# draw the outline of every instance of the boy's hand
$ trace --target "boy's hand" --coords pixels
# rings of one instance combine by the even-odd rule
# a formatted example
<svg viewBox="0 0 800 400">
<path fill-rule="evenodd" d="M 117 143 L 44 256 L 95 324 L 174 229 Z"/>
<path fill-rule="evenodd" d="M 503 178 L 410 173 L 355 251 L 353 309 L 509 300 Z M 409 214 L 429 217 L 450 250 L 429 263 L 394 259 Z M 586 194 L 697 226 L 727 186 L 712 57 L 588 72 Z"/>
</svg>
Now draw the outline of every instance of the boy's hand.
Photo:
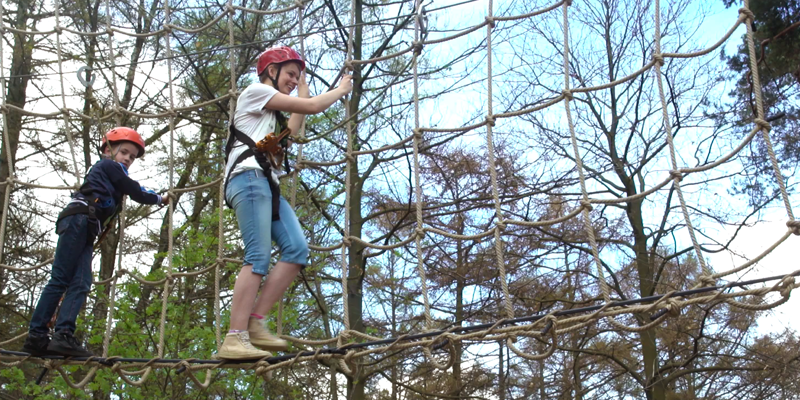
<svg viewBox="0 0 800 400">
<path fill-rule="evenodd" d="M 161 203 L 160 206 L 163 207 L 168 205 L 170 201 L 170 198 L 168 194 L 164 194 L 161 199 Z"/>
<path fill-rule="evenodd" d="M 337 89 L 341 91 L 343 96 L 351 92 L 353 86 L 352 81 L 352 75 L 348 74 L 343 74 L 342 77 Z"/>
<path fill-rule="evenodd" d="M 300 75 L 297 88 L 298 92 L 298 97 L 303 98 L 310 98 L 310 94 L 309 87 L 306 80 L 306 76 L 305 72 L 301 72 Z"/>
</svg>

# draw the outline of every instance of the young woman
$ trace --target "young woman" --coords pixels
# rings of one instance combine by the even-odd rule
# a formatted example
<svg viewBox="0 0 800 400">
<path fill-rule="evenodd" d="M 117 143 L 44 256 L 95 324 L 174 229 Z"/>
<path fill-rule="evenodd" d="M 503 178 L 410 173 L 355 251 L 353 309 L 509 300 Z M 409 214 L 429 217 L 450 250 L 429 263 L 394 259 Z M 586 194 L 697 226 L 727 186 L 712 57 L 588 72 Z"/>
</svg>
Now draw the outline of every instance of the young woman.
<svg viewBox="0 0 800 400">
<path fill-rule="evenodd" d="M 322 112 L 352 90 L 351 75 L 345 75 L 336 89 L 311 98 L 305 76 L 305 63 L 297 52 L 285 45 L 266 49 L 258 58 L 257 69 L 259 81 L 248 86 L 239 96 L 230 135 L 226 149 L 226 200 L 235 211 L 245 246 L 244 264 L 235 283 L 231 308 L 230 329 L 216 356 L 222 359 L 253 359 L 272 355 L 267 350 L 287 350 L 287 342 L 269 333 L 264 318 L 307 262 L 309 251 L 296 215 L 286 200 L 280 196 L 277 174 L 280 161 L 272 164 L 254 145 L 270 134 L 277 135 L 288 128 L 293 133 L 297 133 L 306 115 Z M 269 272 L 272 241 L 279 246 L 281 257 L 273 269 Z M 287 122 L 281 112 L 292 113 Z M 289 96 L 297 88 L 298 97 Z"/>
</svg>

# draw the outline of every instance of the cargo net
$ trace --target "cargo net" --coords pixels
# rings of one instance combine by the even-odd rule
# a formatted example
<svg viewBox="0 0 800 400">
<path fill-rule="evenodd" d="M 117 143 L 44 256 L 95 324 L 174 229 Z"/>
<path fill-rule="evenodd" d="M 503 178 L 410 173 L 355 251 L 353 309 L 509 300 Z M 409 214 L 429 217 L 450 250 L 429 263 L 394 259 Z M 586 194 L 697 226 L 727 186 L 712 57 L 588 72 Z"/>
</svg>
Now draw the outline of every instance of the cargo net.
<svg viewBox="0 0 800 400">
<path fill-rule="evenodd" d="M 83 388 L 105 368 L 131 385 L 142 385 L 160 368 L 185 372 L 198 387 L 209 387 L 219 368 L 248 369 L 265 379 L 275 370 L 314 360 L 353 380 L 411 353 L 433 368 L 446 370 L 463 361 L 463 346 L 500 341 L 510 356 L 538 362 L 552 356 L 566 336 L 599 324 L 621 334 L 656 329 L 666 320 L 696 305 L 723 305 L 746 310 L 767 310 L 788 300 L 796 273 L 748 282 L 722 279 L 747 272 L 779 245 L 800 232 L 772 144 L 759 81 L 750 13 L 746 4 L 728 30 L 713 46 L 693 52 L 663 52 L 660 2 L 648 10 L 649 52 L 632 71 L 586 77 L 571 56 L 571 0 L 515 12 L 496 14 L 491 0 L 479 23 L 451 28 L 439 16 L 475 5 L 470 2 L 445 5 L 399 4 L 390 17 L 322 1 L 236 5 L 232 1 L 196 8 L 186 4 L 97 1 L 93 7 L 59 0 L 37 9 L 2 10 L 0 60 L 3 126 L 2 293 L 21 314 L 4 321 L 2 365 L 10 369 L 33 363 L 59 372 L 70 387 Z M 293 45 L 308 62 L 312 94 L 331 89 L 343 72 L 354 73 L 355 92 L 327 112 L 308 117 L 292 151 L 294 170 L 282 178 L 283 192 L 298 212 L 313 253 L 304 283 L 292 287 L 273 316 L 277 333 L 294 345 L 292 354 L 239 362 L 210 359 L 222 340 L 226 307 L 243 252 L 234 214 L 223 206 L 221 151 L 239 91 L 253 80 L 252 66 L 260 50 L 277 43 Z M 17 351 L 27 333 L 27 321 L 52 263 L 52 222 L 91 164 L 102 134 L 113 126 L 131 126 L 145 136 L 149 156 L 132 167 L 131 176 L 159 186 L 173 201 L 163 210 L 128 203 L 112 232 L 97 246 L 94 266 L 98 277 L 78 326 L 99 356 L 87 358 L 33 357 Z M 724 151 L 710 152 L 707 159 L 688 166 L 674 124 L 681 109 L 664 68 L 717 51 L 742 24 L 747 27 L 753 106 L 749 132 Z M 715 272 L 707 262 L 707 252 L 731 249 L 699 232 L 710 220 L 690 203 L 715 168 L 724 168 L 757 140 L 767 149 L 778 200 L 784 204 L 788 227 L 759 255 L 730 270 Z M 577 114 L 596 112 L 620 118 L 596 99 L 634 90 L 651 101 L 646 120 L 653 135 L 650 151 L 638 148 L 628 160 L 597 154 L 607 137 L 594 136 Z M 555 47 L 548 60 L 517 66 L 538 69 L 537 80 L 520 85 L 509 60 L 523 60 L 533 50 L 508 38 L 523 27 Z M 679 261 L 696 266 L 675 285 L 652 279 L 649 293 L 635 290 L 639 263 L 678 268 Z M 652 245 L 655 237 L 620 223 L 634 209 L 677 238 L 674 247 Z M 382 299 L 403 315 L 403 323 L 373 325 Z M 471 310 L 455 313 L 453 282 L 471 298 Z M 560 254 L 566 270 L 556 282 L 547 272 L 554 262 L 546 254 Z M 560 145 L 534 154 L 525 143 L 546 143 Z M 562 27 L 556 34 L 530 28 L 540 22 Z M 650 156 L 662 163 L 630 174 Z M 188 326 L 184 309 L 188 303 L 198 306 Z M 525 290 L 552 295 L 535 303 Z M 626 240 L 640 247 L 621 253 L 618 245 Z M 120 337 L 138 323 L 140 335 Z M 502 86 L 522 88 L 513 97 Z"/>
</svg>

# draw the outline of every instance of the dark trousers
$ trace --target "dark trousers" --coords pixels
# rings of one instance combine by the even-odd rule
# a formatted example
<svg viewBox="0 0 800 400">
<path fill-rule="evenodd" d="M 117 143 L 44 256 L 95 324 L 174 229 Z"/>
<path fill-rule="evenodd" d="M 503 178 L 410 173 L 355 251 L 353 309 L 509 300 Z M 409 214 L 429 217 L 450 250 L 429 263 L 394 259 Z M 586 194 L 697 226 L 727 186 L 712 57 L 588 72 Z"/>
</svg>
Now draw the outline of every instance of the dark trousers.
<svg viewBox="0 0 800 400">
<path fill-rule="evenodd" d="M 74 214 L 63 218 L 57 223 L 56 232 L 59 236 L 52 267 L 51 276 L 40 297 L 30 323 L 29 330 L 30 334 L 38 336 L 46 335 L 50 332 L 47 326 L 55 311 L 63 294 L 63 300 L 56 322 L 55 331 L 67 331 L 74 334 L 76 327 L 76 319 L 91 287 L 92 279 L 91 265 L 94 241 L 97 234 L 96 221 L 90 221 L 86 214 Z"/>
</svg>

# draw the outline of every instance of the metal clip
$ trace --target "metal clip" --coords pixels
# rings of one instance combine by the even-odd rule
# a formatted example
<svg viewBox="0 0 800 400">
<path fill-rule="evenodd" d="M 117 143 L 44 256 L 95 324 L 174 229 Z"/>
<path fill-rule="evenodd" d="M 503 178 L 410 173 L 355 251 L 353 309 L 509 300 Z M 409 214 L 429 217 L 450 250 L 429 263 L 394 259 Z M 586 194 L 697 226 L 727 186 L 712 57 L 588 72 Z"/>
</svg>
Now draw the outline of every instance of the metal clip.
<svg viewBox="0 0 800 400">
<path fill-rule="evenodd" d="M 86 66 L 82 66 L 77 72 L 77 76 L 80 82 L 87 88 L 91 87 L 97 77 L 92 73 L 92 68 Z M 86 75 L 86 79 L 83 78 L 82 74 L 85 70 Z"/>
</svg>

